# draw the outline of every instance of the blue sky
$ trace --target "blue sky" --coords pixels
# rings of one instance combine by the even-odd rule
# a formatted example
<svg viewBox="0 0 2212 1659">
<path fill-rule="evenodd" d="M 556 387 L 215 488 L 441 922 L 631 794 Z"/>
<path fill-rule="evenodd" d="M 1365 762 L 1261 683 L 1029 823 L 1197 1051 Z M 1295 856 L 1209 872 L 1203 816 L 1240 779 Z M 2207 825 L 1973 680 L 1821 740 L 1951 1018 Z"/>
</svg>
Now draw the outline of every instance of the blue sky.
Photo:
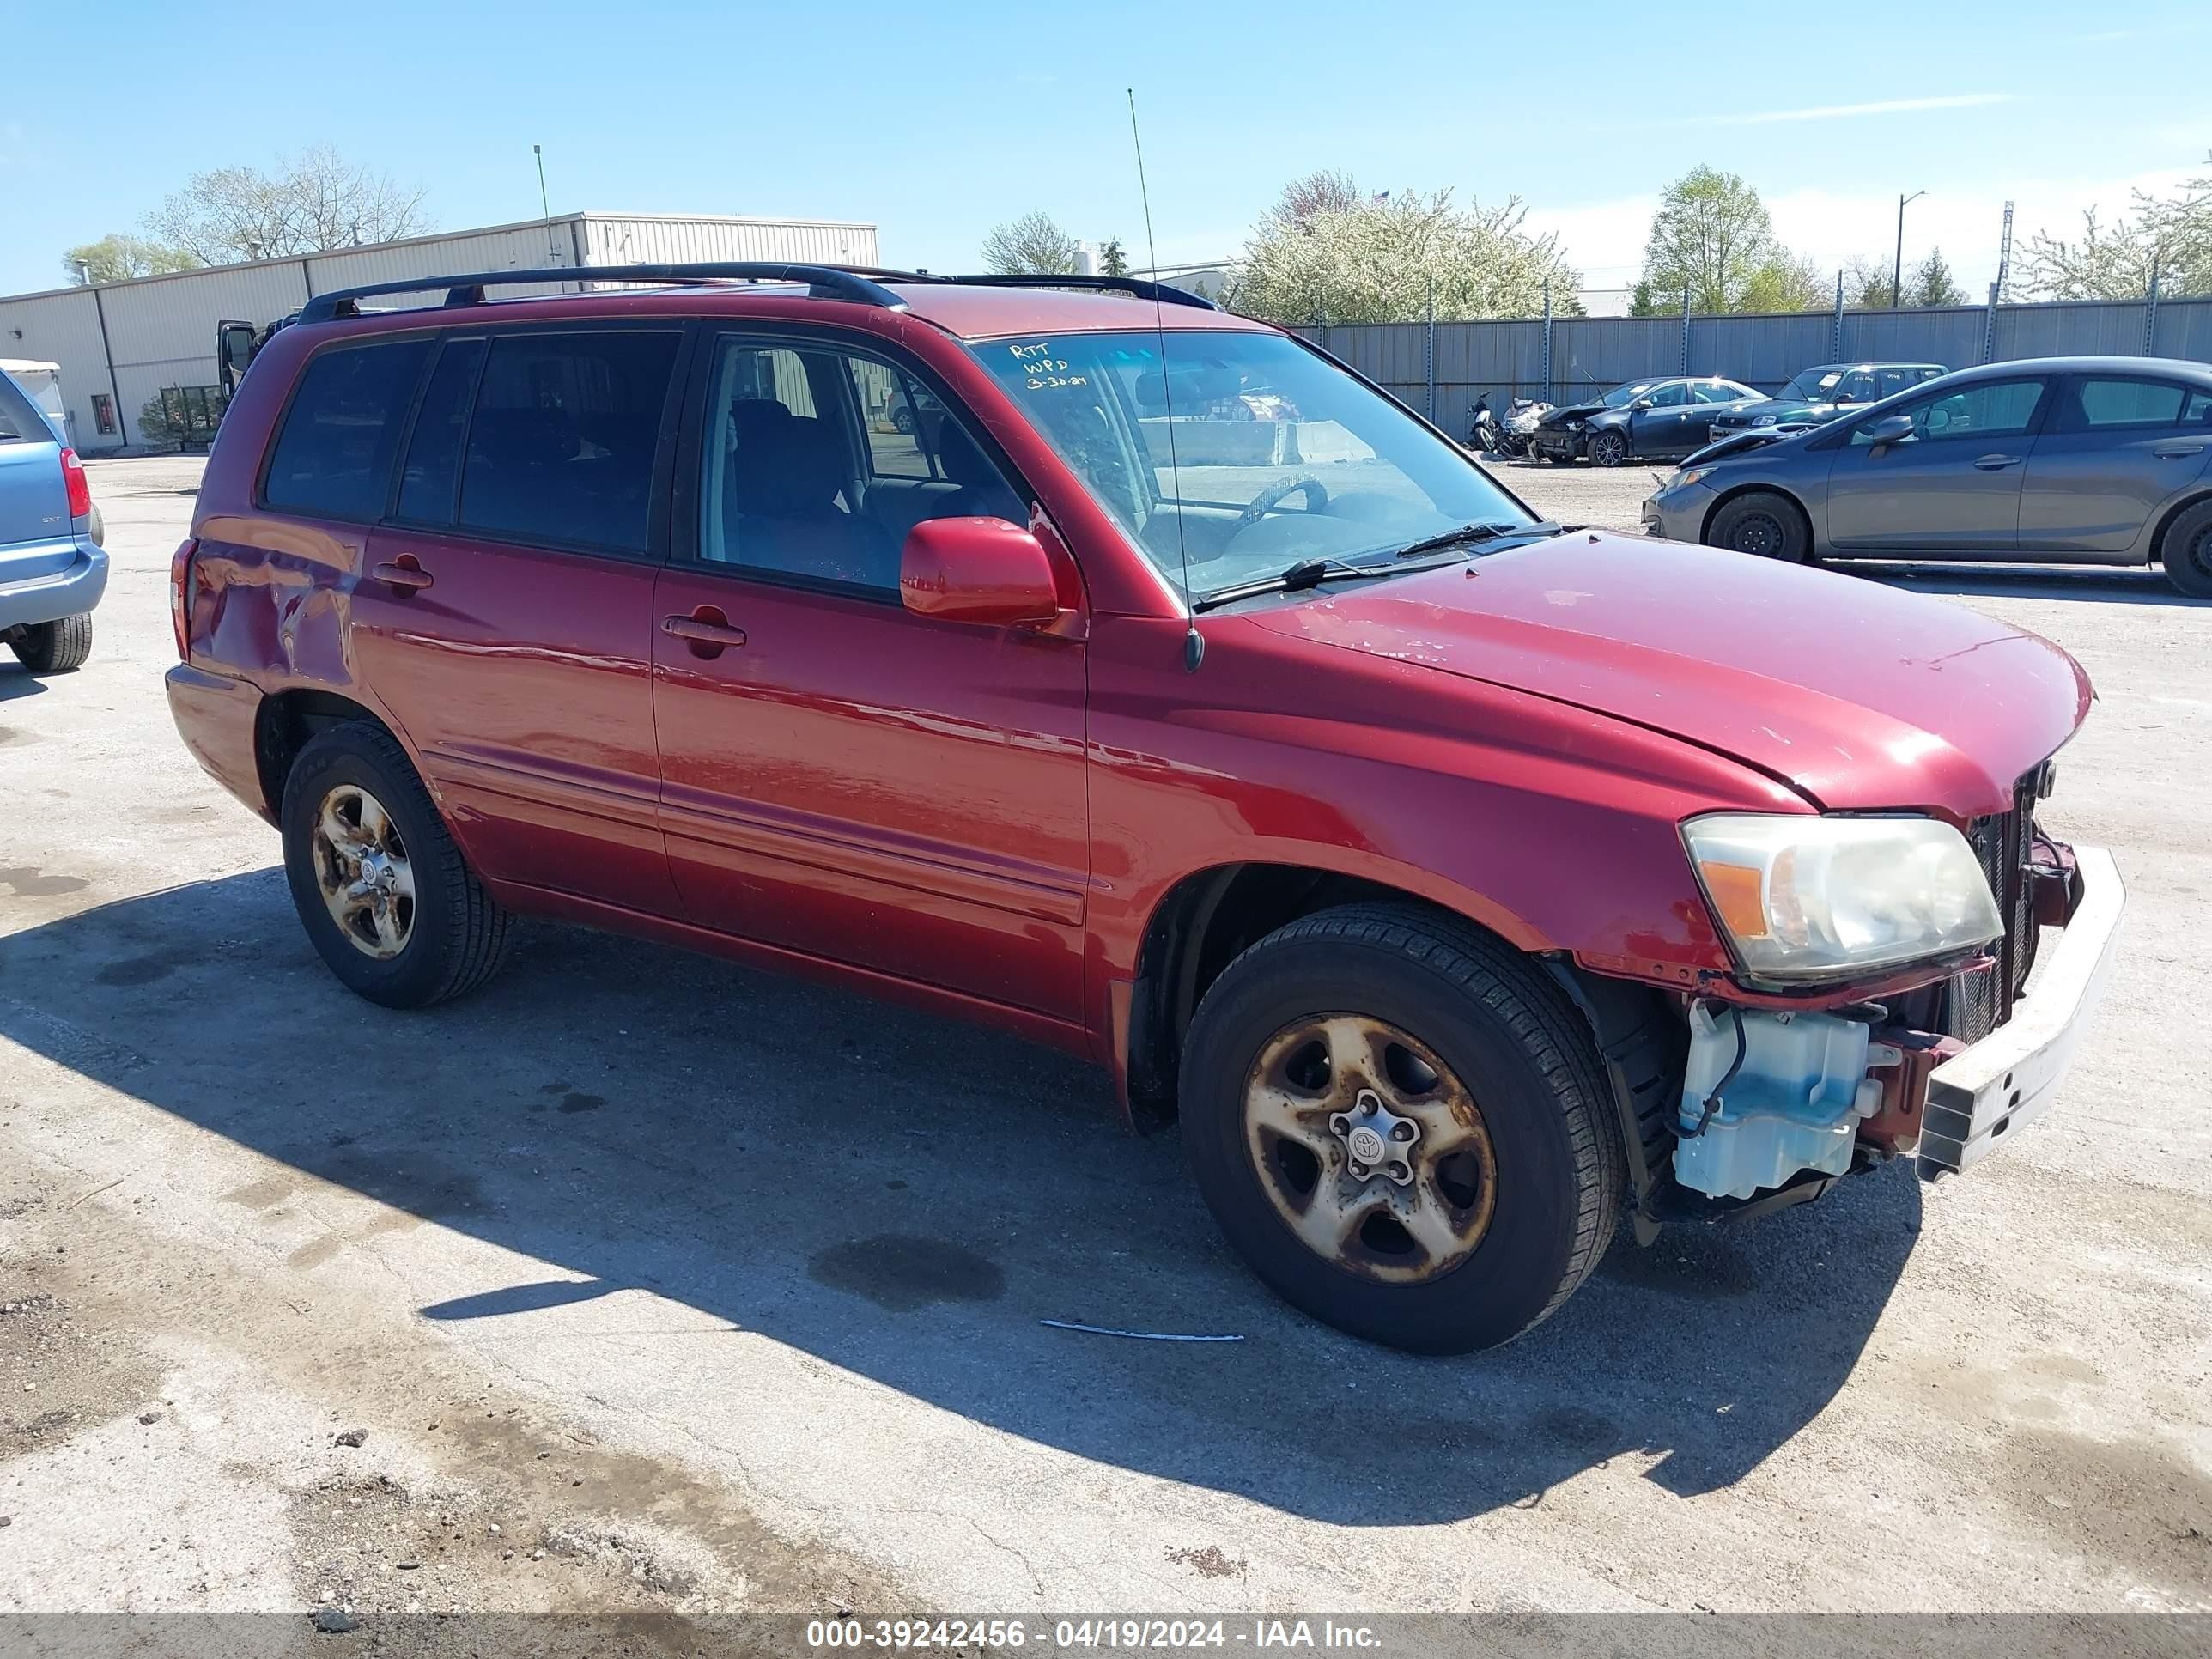
<svg viewBox="0 0 2212 1659">
<path fill-rule="evenodd" d="M 1462 199 L 1522 197 L 1595 287 L 1632 282 L 1652 202 L 1666 182 L 1700 161 L 1738 169 L 1768 198 L 1784 237 L 1824 263 L 1889 254 L 1898 192 L 1927 190 L 1906 217 L 1907 260 L 1936 242 L 1972 290 L 1992 276 L 2002 201 L 2019 200 L 2022 230 L 2073 231 L 2084 205 L 2125 206 L 2129 187 L 2203 171 L 2212 134 L 2212 7 L 2194 3 L 1923 5 L 1854 13 L 1802 5 L 1678 9 L 1583 3 L 1557 24 L 1548 5 L 1162 4 L 1148 0 L 1049 6 L 980 3 L 754 6 L 458 3 L 330 8 L 107 3 L 38 7 L 19 0 L 6 27 L 19 72 L 0 117 L 0 294 L 58 285 L 61 249 L 137 222 L 191 173 L 325 143 L 426 187 L 433 223 L 453 229 L 537 216 L 531 143 L 544 144 L 553 207 L 854 218 L 878 222 L 887 264 L 966 268 L 991 223 L 1040 207 L 1087 238 L 1116 235 L 1145 263 L 1123 88 L 1137 88 L 1163 263 L 1230 254 L 1285 179 L 1317 167 L 1346 169 L 1370 188 L 1452 186 Z"/>
</svg>

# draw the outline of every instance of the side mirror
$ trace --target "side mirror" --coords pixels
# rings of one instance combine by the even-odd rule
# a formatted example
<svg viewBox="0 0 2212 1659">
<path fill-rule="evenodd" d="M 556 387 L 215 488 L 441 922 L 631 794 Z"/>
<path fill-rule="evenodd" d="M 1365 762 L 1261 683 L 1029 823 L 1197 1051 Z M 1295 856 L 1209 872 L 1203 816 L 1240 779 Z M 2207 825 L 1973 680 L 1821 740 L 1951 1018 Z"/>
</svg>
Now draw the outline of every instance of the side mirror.
<svg viewBox="0 0 2212 1659">
<path fill-rule="evenodd" d="M 1642 397 L 1633 400 L 1629 406 L 1632 411 L 1641 411 L 1649 410 L 1654 406 L 1654 400 L 1648 397 Z"/>
<path fill-rule="evenodd" d="M 1884 417 L 1868 428 L 1868 441 L 1874 447 L 1879 448 L 1905 441 L 1913 435 L 1914 425 L 1911 416 L 1899 414 Z"/>
<path fill-rule="evenodd" d="M 1052 622 L 1061 610 L 1050 559 L 1037 538 L 1028 530 L 1000 518 L 952 517 L 921 521 L 908 532 L 902 550 L 900 589 L 904 607 L 916 614 L 945 620 L 995 626 L 1037 625 Z"/>
</svg>

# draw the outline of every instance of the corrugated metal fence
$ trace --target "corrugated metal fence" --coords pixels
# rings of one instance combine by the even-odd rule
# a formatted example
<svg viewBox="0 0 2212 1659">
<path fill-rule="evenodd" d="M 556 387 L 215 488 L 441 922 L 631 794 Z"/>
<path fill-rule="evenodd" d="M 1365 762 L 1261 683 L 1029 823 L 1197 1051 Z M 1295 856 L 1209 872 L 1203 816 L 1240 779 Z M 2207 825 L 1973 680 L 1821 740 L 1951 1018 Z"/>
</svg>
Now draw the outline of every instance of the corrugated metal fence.
<svg viewBox="0 0 2212 1659">
<path fill-rule="evenodd" d="M 1465 431 L 1477 396 L 1486 396 L 1500 413 L 1516 395 L 1563 403 L 1645 375 L 1722 375 L 1772 393 L 1803 368 L 1834 360 L 1936 362 L 1954 368 L 2029 357 L 2065 355 L 2152 356 L 2212 362 L 2212 297 L 2144 301 L 2087 301 L 1863 312 L 1644 318 L 1585 318 L 1315 326 L 1297 330 L 1453 433 Z"/>
</svg>

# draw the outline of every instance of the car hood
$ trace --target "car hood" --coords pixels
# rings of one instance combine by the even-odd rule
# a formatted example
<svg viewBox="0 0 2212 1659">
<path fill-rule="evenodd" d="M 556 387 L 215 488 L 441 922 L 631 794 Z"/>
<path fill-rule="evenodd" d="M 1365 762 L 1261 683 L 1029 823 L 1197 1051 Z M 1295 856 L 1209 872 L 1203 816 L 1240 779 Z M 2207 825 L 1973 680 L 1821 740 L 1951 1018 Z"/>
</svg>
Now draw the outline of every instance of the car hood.
<svg viewBox="0 0 2212 1659">
<path fill-rule="evenodd" d="M 1586 419 L 1594 415 L 1607 412 L 1605 405 L 1601 403 L 1589 403 L 1557 408 L 1547 413 L 1538 424 L 1547 427 L 1562 426 L 1571 419 Z"/>
<path fill-rule="evenodd" d="M 1256 624 L 1314 642 L 1501 685 L 1605 714 L 1735 758 L 1832 810 L 1931 808 L 1964 818 L 2009 809 L 2014 781 L 2064 744 L 2085 717 L 2093 690 L 2077 664 L 2056 645 L 1942 599 L 1900 592 L 1868 580 L 1703 547 L 1600 532 L 1576 532 L 1469 562 L 1247 613 Z"/>
</svg>

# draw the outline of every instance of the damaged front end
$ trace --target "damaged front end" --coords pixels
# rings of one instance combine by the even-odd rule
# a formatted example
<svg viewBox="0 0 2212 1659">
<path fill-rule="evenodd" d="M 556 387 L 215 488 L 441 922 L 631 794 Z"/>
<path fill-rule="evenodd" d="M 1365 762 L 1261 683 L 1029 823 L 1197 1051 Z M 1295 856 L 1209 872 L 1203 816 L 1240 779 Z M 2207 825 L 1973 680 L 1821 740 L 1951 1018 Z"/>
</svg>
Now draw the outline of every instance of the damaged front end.
<svg viewBox="0 0 2212 1659">
<path fill-rule="evenodd" d="M 1923 1180 L 1966 1170 L 2049 1109 L 2111 962 L 2125 895 L 2110 854 L 2055 842 L 2035 827 L 2033 809 L 2050 787 L 2047 764 L 2020 781 L 2012 811 L 1976 821 L 1967 836 L 2002 921 L 2002 933 L 1967 958 L 1928 971 L 1800 995 L 1753 989 L 1728 979 L 1684 998 L 1687 1048 L 1672 1122 L 1671 1179 L 1651 1182 L 1639 1231 L 1669 1216 L 1713 1218 L 1762 1212 L 1819 1197 L 1839 1177 L 1900 1156 L 1914 1156 Z"/>
</svg>

